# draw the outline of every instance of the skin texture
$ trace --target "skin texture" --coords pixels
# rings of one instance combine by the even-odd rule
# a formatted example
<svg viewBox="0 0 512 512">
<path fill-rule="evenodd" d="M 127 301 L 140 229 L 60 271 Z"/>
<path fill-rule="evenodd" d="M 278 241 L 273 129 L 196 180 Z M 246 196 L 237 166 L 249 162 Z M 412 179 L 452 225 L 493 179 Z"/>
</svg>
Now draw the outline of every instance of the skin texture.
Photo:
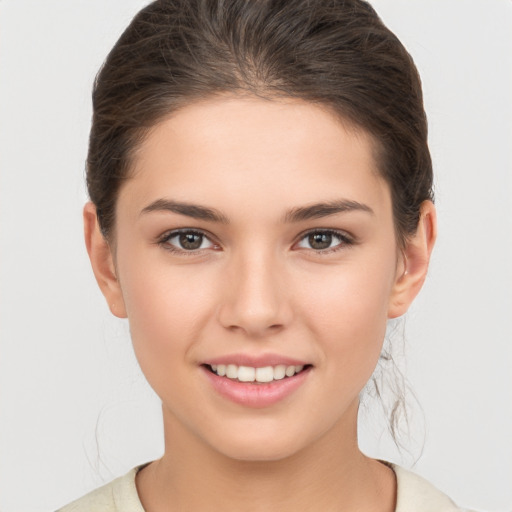
<svg viewBox="0 0 512 512">
<path fill-rule="evenodd" d="M 387 320 L 404 314 L 424 281 L 436 232 L 433 203 L 424 202 L 417 232 L 402 251 L 397 247 L 389 188 L 377 173 L 370 136 L 342 123 L 326 109 L 296 100 L 271 101 L 253 98 L 217 97 L 190 105 L 155 126 L 138 151 L 132 177 L 121 188 L 116 211 L 115 240 L 109 246 L 99 232 L 93 204 L 86 205 L 84 212 L 86 240 L 95 275 L 114 315 L 129 318 L 134 349 L 145 376 L 162 401 L 166 447 L 164 457 L 139 473 L 137 483 L 143 505 L 150 512 L 169 510 L 393 510 L 395 497 L 394 473 L 384 465 L 364 456 L 357 447 L 357 397 L 375 369 L 382 346 Z M 233 354 L 274 355 L 295 358 L 312 366 L 302 385 L 284 400 L 265 408 L 244 407 L 217 394 L 205 376 L 204 361 Z M 197 218 L 163 209 L 143 210 L 161 199 L 214 209 L 222 222 Z M 349 200 L 364 207 L 306 219 L 289 219 L 300 208 Z M 170 231 L 187 228 L 206 235 L 199 250 L 180 249 L 178 237 L 169 238 Z M 335 230 L 330 248 L 323 251 L 313 248 L 307 235 Z"/>
</svg>

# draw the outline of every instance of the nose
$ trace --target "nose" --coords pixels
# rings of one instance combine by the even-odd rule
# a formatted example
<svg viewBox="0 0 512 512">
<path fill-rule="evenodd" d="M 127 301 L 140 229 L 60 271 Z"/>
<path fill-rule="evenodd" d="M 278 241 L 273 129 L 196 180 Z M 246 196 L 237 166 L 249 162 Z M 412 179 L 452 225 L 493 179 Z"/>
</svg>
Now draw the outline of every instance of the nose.
<svg viewBox="0 0 512 512">
<path fill-rule="evenodd" d="M 225 292 L 219 308 L 219 321 L 223 326 L 231 331 L 239 331 L 252 338 L 260 338 L 282 330 L 291 320 L 292 312 L 282 266 L 271 255 L 253 254 L 245 257 L 241 256 L 234 259 L 225 275 L 223 285 Z"/>
</svg>

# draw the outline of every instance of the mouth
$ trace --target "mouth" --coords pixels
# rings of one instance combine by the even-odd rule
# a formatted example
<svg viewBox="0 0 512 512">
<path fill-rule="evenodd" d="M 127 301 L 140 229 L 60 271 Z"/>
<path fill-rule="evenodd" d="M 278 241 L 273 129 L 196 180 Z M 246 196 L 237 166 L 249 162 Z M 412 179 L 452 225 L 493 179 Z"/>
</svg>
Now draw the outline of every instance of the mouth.
<svg viewBox="0 0 512 512">
<path fill-rule="evenodd" d="M 258 355 L 234 354 L 205 361 L 200 365 L 207 380 L 215 392 L 222 397 L 243 407 L 262 408 L 273 406 L 279 403 L 287 403 L 309 380 L 314 366 L 302 360 L 288 357 L 283 355 L 266 353 Z"/>
<path fill-rule="evenodd" d="M 276 381 L 280 381 L 289 379 L 308 370 L 312 366 L 308 364 L 304 365 L 287 365 L 281 364 L 273 366 L 255 367 L 230 364 L 205 364 L 205 368 L 214 374 L 220 377 L 224 377 L 233 381 L 242 383 L 267 384 Z"/>
</svg>

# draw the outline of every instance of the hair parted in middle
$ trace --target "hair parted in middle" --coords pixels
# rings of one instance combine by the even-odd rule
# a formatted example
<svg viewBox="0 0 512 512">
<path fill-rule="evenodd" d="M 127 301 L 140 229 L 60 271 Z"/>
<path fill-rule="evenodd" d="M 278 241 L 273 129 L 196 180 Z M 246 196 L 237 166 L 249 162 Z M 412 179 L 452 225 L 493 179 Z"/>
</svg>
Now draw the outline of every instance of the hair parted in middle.
<svg viewBox="0 0 512 512">
<path fill-rule="evenodd" d="M 382 22 L 372 7 L 363 0 L 159 0 L 149 4 L 137 14 L 111 51 L 97 76 L 93 93 L 93 117 L 87 163 L 87 181 L 90 198 L 96 206 L 102 233 L 111 241 L 115 236 L 115 207 L 119 190 L 124 180 L 129 179 L 131 166 L 138 147 L 150 129 L 161 120 L 194 101 L 220 94 L 250 95 L 268 99 L 292 98 L 314 103 L 329 109 L 343 121 L 372 135 L 378 171 L 390 186 L 397 239 L 399 246 L 416 230 L 422 201 L 432 198 L 432 166 L 427 141 L 427 126 L 420 80 L 412 59 L 398 39 Z"/>
</svg>

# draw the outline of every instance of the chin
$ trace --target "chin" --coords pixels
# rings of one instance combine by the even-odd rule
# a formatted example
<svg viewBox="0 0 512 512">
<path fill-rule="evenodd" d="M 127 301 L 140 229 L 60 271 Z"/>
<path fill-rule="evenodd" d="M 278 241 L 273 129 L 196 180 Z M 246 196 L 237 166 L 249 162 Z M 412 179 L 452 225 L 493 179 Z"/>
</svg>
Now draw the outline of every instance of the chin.
<svg viewBox="0 0 512 512">
<path fill-rule="evenodd" d="M 239 461 L 252 462 L 271 462 L 283 460 L 292 457 L 300 452 L 307 446 L 311 444 L 312 440 L 307 438 L 302 431 L 294 431 L 291 429 L 277 428 L 273 429 L 267 428 L 260 423 L 259 427 L 248 429 L 236 429 L 236 432 L 227 436 L 222 435 L 214 439 L 209 440 L 210 447 L 219 453 L 230 459 Z"/>
<path fill-rule="evenodd" d="M 233 445 L 226 447 L 217 448 L 224 456 L 230 459 L 242 462 L 275 462 L 290 458 L 297 453 L 301 449 L 288 445 L 283 445 L 282 443 L 268 442 L 257 442 L 249 443 L 245 442 L 238 445 Z"/>
</svg>

